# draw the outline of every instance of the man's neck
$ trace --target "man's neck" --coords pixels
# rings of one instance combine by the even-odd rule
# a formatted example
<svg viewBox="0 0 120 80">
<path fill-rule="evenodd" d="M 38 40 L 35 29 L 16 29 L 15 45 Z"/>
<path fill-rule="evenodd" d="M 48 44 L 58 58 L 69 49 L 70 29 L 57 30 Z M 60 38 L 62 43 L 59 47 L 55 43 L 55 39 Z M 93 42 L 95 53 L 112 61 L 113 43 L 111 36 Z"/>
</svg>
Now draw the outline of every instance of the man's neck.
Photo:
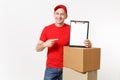
<svg viewBox="0 0 120 80">
<path fill-rule="evenodd" d="M 62 27 L 64 24 L 65 23 L 58 24 L 56 23 L 54 24 L 58 27 Z"/>
</svg>

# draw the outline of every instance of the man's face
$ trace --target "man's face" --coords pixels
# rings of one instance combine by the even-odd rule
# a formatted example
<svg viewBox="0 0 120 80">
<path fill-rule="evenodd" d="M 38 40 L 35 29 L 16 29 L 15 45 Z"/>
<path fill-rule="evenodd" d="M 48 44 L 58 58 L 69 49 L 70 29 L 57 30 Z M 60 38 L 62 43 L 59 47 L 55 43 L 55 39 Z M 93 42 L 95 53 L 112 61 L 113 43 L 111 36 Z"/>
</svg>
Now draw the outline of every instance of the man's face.
<svg viewBox="0 0 120 80">
<path fill-rule="evenodd" d="M 65 19 L 67 18 L 67 15 L 65 11 L 61 8 L 57 9 L 54 13 L 54 17 L 57 24 L 63 24 Z"/>
</svg>

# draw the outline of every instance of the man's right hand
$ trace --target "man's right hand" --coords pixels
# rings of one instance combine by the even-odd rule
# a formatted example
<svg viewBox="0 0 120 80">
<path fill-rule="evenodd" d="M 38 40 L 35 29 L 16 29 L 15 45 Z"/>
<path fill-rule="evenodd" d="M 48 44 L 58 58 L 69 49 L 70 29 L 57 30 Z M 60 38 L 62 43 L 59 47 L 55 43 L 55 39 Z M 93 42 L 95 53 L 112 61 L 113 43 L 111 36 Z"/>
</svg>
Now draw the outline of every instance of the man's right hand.
<svg viewBox="0 0 120 80">
<path fill-rule="evenodd" d="M 57 39 L 58 41 L 58 38 L 54 38 L 56 39 L 49 39 L 45 42 L 43 44 L 44 47 L 52 47 L 54 44 Z"/>
<path fill-rule="evenodd" d="M 40 40 L 39 39 L 38 43 L 36 47 L 36 50 L 37 52 L 42 51 L 47 47 L 52 47 L 54 44 L 56 40 L 59 40 L 56 38 L 54 39 L 49 39 L 45 42 L 44 42 Z"/>
</svg>

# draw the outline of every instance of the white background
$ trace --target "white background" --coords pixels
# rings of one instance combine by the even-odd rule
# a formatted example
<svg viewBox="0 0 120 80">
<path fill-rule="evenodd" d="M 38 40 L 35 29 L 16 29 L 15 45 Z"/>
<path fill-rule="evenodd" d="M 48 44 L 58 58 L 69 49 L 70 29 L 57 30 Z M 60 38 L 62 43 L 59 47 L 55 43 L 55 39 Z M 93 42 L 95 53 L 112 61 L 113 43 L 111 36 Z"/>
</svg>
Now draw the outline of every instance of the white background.
<svg viewBox="0 0 120 80">
<path fill-rule="evenodd" d="M 92 41 L 93 47 L 100 47 L 101 49 L 101 67 L 99 71 L 98 69 L 98 80 L 120 80 L 120 40 L 119 36 L 120 32 L 119 26 L 120 28 L 120 1 L 118 0 L 0 0 L 0 80 L 43 80 L 44 70 L 45 69 L 46 53 L 47 50 L 42 51 L 44 52 L 39 53 L 35 51 L 35 48 L 41 32 L 45 25 L 46 25 L 50 24 L 54 22 L 53 13 L 53 9 L 56 5 L 61 3 L 67 6 L 68 8 L 68 17 L 66 21 L 69 24 L 70 19 L 79 20 L 86 20 L 90 21 L 90 30 L 89 39 Z"/>
</svg>

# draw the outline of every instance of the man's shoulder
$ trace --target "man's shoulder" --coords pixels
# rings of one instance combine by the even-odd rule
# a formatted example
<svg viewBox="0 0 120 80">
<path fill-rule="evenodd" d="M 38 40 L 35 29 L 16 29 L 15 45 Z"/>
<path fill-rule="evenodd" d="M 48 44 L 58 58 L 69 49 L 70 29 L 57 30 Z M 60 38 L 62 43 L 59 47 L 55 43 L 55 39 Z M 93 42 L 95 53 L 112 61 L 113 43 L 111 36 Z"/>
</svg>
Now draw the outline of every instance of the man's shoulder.
<svg viewBox="0 0 120 80">
<path fill-rule="evenodd" d="M 70 25 L 65 23 L 64 26 L 67 26 L 65 27 L 70 28 Z"/>
<path fill-rule="evenodd" d="M 65 26 L 68 26 L 69 28 L 70 25 L 66 23 L 65 22 Z"/>
<path fill-rule="evenodd" d="M 54 26 L 54 22 L 53 24 L 50 24 L 46 26 L 44 27 L 47 28 L 47 29 L 53 27 Z"/>
<path fill-rule="evenodd" d="M 70 29 L 70 25 L 65 23 L 64 26 L 65 28 Z"/>
<path fill-rule="evenodd" d="M 45 27 L 49 27 L 54 26 L 54 23 L 50 24 Z"/>
</svg>

